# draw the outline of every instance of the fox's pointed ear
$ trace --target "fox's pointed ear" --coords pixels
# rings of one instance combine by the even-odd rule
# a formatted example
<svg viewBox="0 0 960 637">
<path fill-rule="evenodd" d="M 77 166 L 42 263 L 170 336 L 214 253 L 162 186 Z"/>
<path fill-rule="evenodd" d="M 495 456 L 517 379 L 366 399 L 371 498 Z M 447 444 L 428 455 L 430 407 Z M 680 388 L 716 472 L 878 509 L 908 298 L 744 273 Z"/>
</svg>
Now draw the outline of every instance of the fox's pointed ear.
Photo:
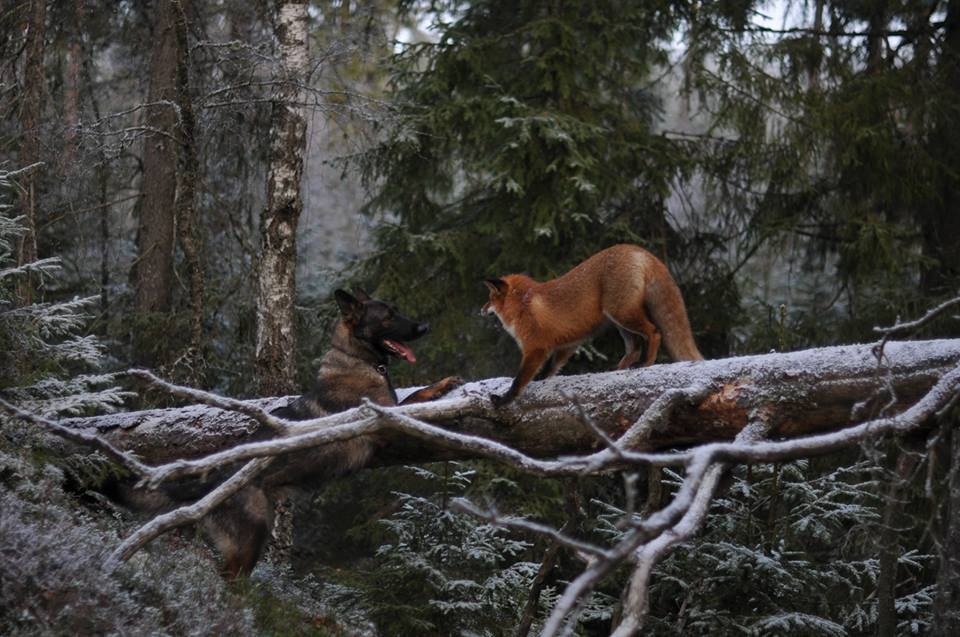
<svg viewBox="0 0 960 637">
<path fill-rule="evenodd" d="M 354 324 L 358 322 L 363 310 L 362 302 L 347 292 L 341 289 L 337 289 L 334 293 L 335 299 L 342 317 L 346 322 Z"/>
<path fill-rule="evenodd" d="M 354 295 L 359 301 L 364 302 L 371 300 L 371 297 L 362 289 L 358 287 L 354 287 L 352 290 Z"/>
<path fill-rule="evenodd" d="M 500 278 L 486 278 L 483 282 L 491 292 L 499 293 L 501 294 L 505 292 L 508 286 L 504 280 Z"/>
</svg>

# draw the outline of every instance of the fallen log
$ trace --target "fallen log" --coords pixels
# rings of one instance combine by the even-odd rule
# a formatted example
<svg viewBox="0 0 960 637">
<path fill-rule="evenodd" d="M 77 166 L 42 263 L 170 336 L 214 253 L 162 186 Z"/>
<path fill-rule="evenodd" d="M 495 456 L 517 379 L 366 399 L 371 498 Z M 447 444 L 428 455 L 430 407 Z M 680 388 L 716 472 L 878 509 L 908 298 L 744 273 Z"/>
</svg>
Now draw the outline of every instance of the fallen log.
<svg viewBox="0 0 960 637">
<path fill-rule="evenodd" d="M 515 403 L 496 410 L 489 400 L 490 393 L 503 392 L 511 379 L 499 378 L 469 383 L 440 401 L 396 408 L 397 412 L 454 431 L 496 441 L 531 457 L 544 458 L 590 453 L 605 445 L 598 431 L 615 440 L 669 391 L 680 390 L 697 399 L 674 401 L 667 414 L 629 445 L 636 451 L 654 451 L 734 439 L 750 420 L 761 416 L 771 425 L 769 438 L 788 438 L 842 429 L 879 416 L 896 414 L 913 404 L 946 373 L 960 365 L 960 339 L 886 343 L 879 363 L 872 345 L 846 345 L 793 352 L 657 365 L 652 367 L 615 372 L 557 377 L 530 385 Z M 150 464 L 206 455 L 263 436 L 258 423 L 247 415 L 207 405 L 188 406 L 65 420 L 63 425 L 99 434 L 121 449 L 130 450 Z M 380 430 L 362 435 L 379 436 L 377 451 L 366 466 L 474 457 L 470 450 L 396 432 Z M 296 425 L 298 431 L 329 428 L 363 419 L 363 408 Z M 270 409 L 288 398 L 248 401 Z"/>
</svg>

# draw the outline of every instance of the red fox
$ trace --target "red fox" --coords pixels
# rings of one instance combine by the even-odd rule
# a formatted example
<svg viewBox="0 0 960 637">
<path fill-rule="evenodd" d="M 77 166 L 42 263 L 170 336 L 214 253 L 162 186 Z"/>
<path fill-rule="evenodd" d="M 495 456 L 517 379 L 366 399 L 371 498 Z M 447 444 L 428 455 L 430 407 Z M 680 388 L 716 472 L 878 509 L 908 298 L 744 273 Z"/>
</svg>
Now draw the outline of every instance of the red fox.
<svg viewBox="0 0 960 637">
<path fill-rule="evenodd" d="M 580 344 L 609 322 L 614 324 L 624 340 L 626 352 L 616 369 L 625 369 L 637 361 L 641 355 L 640 337 L 647 343 L 643 366 L 653 364 L 661 341 L 672 358 L 678 361 L 704 359 L 694 342 L 682 295 L 663 262 L 640 246 L 621 244 L 600 251 L 558 278 L 540 283 L 525 275 L 512 274 L 483 281 L 489 289 L 489 300 L 480 311 L 482 315 L 495 314 L 520 347 L 522 355 L 520 370 L 506 394 L 490 396 L 497 407 L 513 401 L 552 355 L 552 359 L 543 377 L 550 378 L 565 364 Z"/>
</svg>

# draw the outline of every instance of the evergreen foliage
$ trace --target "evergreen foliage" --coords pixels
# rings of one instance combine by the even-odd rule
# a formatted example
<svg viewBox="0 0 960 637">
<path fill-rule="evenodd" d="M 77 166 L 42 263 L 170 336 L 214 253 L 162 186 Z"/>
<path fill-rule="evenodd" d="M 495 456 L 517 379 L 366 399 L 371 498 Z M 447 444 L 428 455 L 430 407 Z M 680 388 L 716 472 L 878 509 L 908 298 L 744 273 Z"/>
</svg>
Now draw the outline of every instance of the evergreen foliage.
<svg viewBox="0 0 960 637">
<path fill-rule="evenodd" d="M 58 470 L 25 462 L 4 437 L 0 443 L 0 472 L 3 488 L 0 492 L 0 552 L 5 556 L 0 562 L 0 630 L 6 635 L 155 634 L 257 635 L 252 619 L 237 599 L 231 597 L 208 559 L 199 559 L 192 549 L 167 547 L 168 555 L 138 559 L 112 576 L 106 576 L 101 569 L 118 531 L 116 520 L 86 512 L 63 490 L 64 475 Z"/>
<path fill-rule="evenodd" d="M 935 21 L 916 2 L 883 9 L 882 23 L 872 24 L 873 9 L 853 3 L 823 3 L 820 30 L 803 24 L 810 16 L 799 8 L 791 14 L 800 26 L 782 31 L 756 26 L 761 3 L 505 3 L 494 0 L 468 2 L 431 2 L 436 40 L 407 44 L 392 60 L 390 81 L 399 115 L 382 127 L 380 142 L 360 163 L 374 193 L 369 206 L 395 218 L 379 230 L 379 251 L 367 264 L 366 276 L 383 295 L 406 299 L 432 320 L 436 336 L 424 345 L 429 365 L 457 362 L 487 377 L 511 366 L 510 343 L 473 316 L 483 301 L 482 277 L 520 270 L 540 279 L 556 276 L 599 249 L 618 242 L 638 242 L 666 259 L 684 291 L 698 341 L 708 356 L 768 349 L 778 343 L 762 322 L 771 295 L 786 304 L 793 348 L 866 338 L 874 324 L 917 311 L 957 288 L 949 254 L 928 232 L 951 213 L 943 207 L 959 184 L 938 132 L 955 109 L 957 89 L 939 69 L 951 50 L 937 46 Z M 898 24 L 911 25 L 903 47 L 891 48 L 864 33 Z M 602 367 L 582 357 L 570 369 L 583 371 Z M 691 121 L 676 121 L 683 103 Z"/>
<path fill-rule="evenodd" d="M 102 345 L 95 336 L 80 334 L 91 318 L 87 311 L 96 300 L 92 297 L 49 302 L 41 301 L 25 305 L 19 303 L 15 293 L 17 279 L 33 274 L 40 283 L 40 289 L 51 283 L 61 270 L 61 260 L 55 257 L 17 266 L 14 258 L 16 241 L 22 236 L 23 230 L 19 219 L 0 215 L 0 389 L 25 407 L 43 414 L 78 414 L 117 409 L 126 395 L 116 387 L 102 388 L 114 381 L 110 376 L 83 373 L 101 361 Z M 13 187 L 6 173 L 0 171 L 0 202 L 6 200 Z M 0 203 L 0 212 L 10 206 Z"/>
<path fill-rule="evenodd" d="M 417 486 L 416 493 L 396 492 L 397 503 L 394 512 L 380 521 L 382 533 L 379 547 L 370 562 L 352 573 L 328 573 L 344 587 L 331 591 L 340 607 L 362 604 L 382 635 L 501 635 L 517 623 L 524 598 L 539 565 L 526 561 L 531 546 L 528 542 L 496 527 L 450 509 L 450 501 L 471 491 L 476 471 L 459 463 L 442 464 L 406 468 L 407 476 L 393 476 Z"/>
<path fill-rule="evenodd" d="M 649 78 L 666 60 L 666 49 L 679 9 L 671 3 L 645 2 L 449 2 L 433 3 L 437 41 L 411 43 L 392 59 L 391 81 L 400 118 L 382 133 L 382 142 L 366 155 L 362 166 L 375 191 L 370 207 L 396 216 L 396 223 L 383 226 L 378 238 L 381 249 L 368 264 L 370 277 L 384 296 L 405 299 L 430 317 L 435 334 L 428 346 L 428 360 L 467 365 L 479 375 L 502 374 L 510 347 L 472 317 L 484 300 L 482 278 L 521 270 L 541 279 L 556 276 L 603 247 L 619 242 L 642 243 L 661 256 L 683 244 L 668 225 L 664 203 L 672 180 L 686 169 L 687 153 L 655 130 L 662 100 L 649 86 Z M 682 259 L 675 269 L 694 306 L 699 278 L 689 286 Z"/>
<path fill-rule="evenodd" d="M 648 628 L 652 635 L 706 635 L 729 634 L 784 635 L 871 635 L 877 632 L 876 586 L 879 570 L 878 537 L 882 528 L 880 491 L 885 483 L 884 472 L 868 459 L 845 465 L 800 461 L 779 465 L 758 465 L 735 472 L 731 486 L 713 504 L 706 526 L 694 542 L 670 555 L 657 569 L 651 596 L 652 613 Z M 933 593 L 928 570 L 934 556 L 913 549 L 904 549 L 898 558 L 897 606 L 900 628 L 904 633 L 923 632 L 931 621 Z M 917 529 L 904 528 L 900 533 L 913 534 Z M 613 510 L 610 519 L 615 520 L 622 512 Z M 903 546 L 920 546 L 904 539 Z"/>
<path fill-rule="evenodd" d="M 66 486 L 97 485 L 112 473 L 110 464 L 73 449 L 34 427 L 0 415 L 0 555 L 0 632 L 7 635 L 154 634 L 162 632 L 208 634 L 255 634 L 252 621 L 239 604 L 227 600 L 224 584 L 211 568 L 190 555 L 156 561 L 141 560 L 111 576 L 103 575 L 102 566 L 118 531 L 116 518 L 82 507 Z M 90 299 L 18 305 L 13 289 L 16 278 L 30 272 L 42 274 L 41 282 L 49 284 L 60 271 L 60 259 L 52 258 L 18 267 L 11 263 L 12 245 L 22 231 L 17 219 L 0 216 L 0 342 L 4 342 L 0 396 L 43 415 L 82 414 L 117 409 L 128 395 L 112 385 L 113 376 L 82 373 L 101 362 L 101 346 L 96 337 L 78 335 L 89 321 Z M 10 184 L 5 173 L 0 173 L 0 195 L 9 192 Z M 196 565 L 191 570 L 180 566 L 188 562 Z"/>
<path fill-rule="evenodd" d="M 946 30 L 938 3 L 908 2 L 903 3 L 819 2 L 794 11 L 792 29 L 763 28 L 750 22 L 752 3 L 742 3 L 739 21 L 724 13 L 725 3 L 715 3 L 686 24 L 682 63 L 685 86 L 704 123 L 703 133 L 689 138 L 699 179 L 686 187 L 702 191 L 703 205 L 694 215 L 729 232 L 738 260 L 745 254 L 744 293 L 772 285 L 769 269 L 787 266 L 797 271 L 783 293 L 791 302 L 788 309 L 794 322 L 809 322 L 799 346 L 865 338 L 873 324 L 892 323 L 898 314 L 919 313 L 938 299 L 956 292 L 958 281 L 954 258 L 939 247 L 946 235 L 957 241 L 956 227 L 942 221 L 956 216 L 949 203 L 960 188 L 952 155 L 944 151 L 943 122 L 957 120 L 958 85 L 951 73 L 957 51 L 955 41 L 938 39 Z M 933 226 L 942 234 L 937 240 L 929 235 Z M 747 336 L 748 349 L 761 345 Z"/>
</svg>

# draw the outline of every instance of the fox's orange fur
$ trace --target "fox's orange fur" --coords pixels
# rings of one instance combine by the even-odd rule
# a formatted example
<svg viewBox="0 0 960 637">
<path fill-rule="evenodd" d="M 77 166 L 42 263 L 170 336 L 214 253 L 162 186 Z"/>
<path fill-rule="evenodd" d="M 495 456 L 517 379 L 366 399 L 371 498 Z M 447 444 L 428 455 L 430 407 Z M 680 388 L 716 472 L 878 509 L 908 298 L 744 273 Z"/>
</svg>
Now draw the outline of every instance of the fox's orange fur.
<svg viewBox="0 0 960 637">
<path fill-rule="evenodd" d="M 598 252 L 560 277 L 541 283 L 523 274 L 512 274 L 484 281 L 489 289 L 489 301 L 483 306 L 482 314 L 495 313 L 522 351 L 521 369 L 505 396 L 492 395 L 495 404 L 502 405 L 514 399 L 537 373 L 552 354 L 553 358 L 543 377 L 550 377 L 564 365 L 580 344 L 606 324 L 613 323 L 623 338 L 627 350 L 616 368 L 624 369 L 636 362 L 641 354 L 641 337 L 647 341 L 644 367 L 653 363 L 661 342 L 674 361 L 703 359 L 694 341 L 682 296 L 663 262 L 639 246 L 622 244 Z"/>
</svg>

